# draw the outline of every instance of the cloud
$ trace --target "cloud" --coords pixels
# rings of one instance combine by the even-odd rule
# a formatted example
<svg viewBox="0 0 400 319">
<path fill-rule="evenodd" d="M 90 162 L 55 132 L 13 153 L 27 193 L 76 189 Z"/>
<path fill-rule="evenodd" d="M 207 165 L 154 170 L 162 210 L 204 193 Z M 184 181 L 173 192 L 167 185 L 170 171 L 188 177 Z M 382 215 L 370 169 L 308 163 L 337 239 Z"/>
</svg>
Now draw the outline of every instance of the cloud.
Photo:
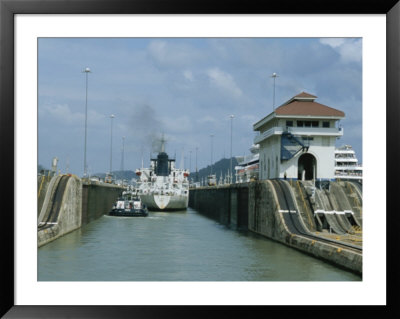
<svg viewBox="0 0 400 319">
<path fill-rule="evenodd" d="M 183 44 L 181 43 L 167 42 L 163 40 L 155 40 L 150 43 L 147 49 L 150 57 L 155 62 L 158 67 L 178 67 L 192 64 L 196 60 L 202 57 L 201 56 L 200 52 L 195 49 L 189 45 Z"/>
<path fill-rule="evenodd" d="M 216 119 L 208 115 L 198 119 L 197 122 L 201 124 L 210 123 L 214 124 L 218 121 Z"/>
<path fill-rule="evenodd" d="M 246 115 L 241 115 L 239 118 L 244 121 L 246 122 L 250 122 L 252 123 L 256 122 L 259 118 L 254 115 L 248 114 L 244 114 Z"/>
<path fill-rule="evenodd" d="M 189 116 L 185 115 L 181 116 L 177 116 L 173 117 L 164 116 L 162 120 L 164 126 L 167 128 L 168 132 L 180 133 L 183 132 L 190 132 L 192 128 L 191 120 Z"/>
<path fill-rule="evenodd" d="M 212 84 L 213 84 L 220 89 L 226 92 L 227 93 L 233 94 L 234 97 L 238 97 L 242 96 L 242 92 L 240 88 L 238 87 L 233 78 L 229 73 L 223 71 L 218 68 L 212 68 L 207 70 L 207 74 Z"/>
<path fill-rule="evenodd" d="M 362 58 L 362 40 L 357 38 L 356 39 L 350 38 L 320 38 L 320 43 L 324 44 L 329 46 L 339 53 L 342 61 L 346 63 L 349 62 L 361 62 Z"/>
<path fill-rule="evenodd" d="M 331 46 L 333 48 L 337 48 L 341 46 L 345 43 L 346 40 L 343 38 L 323 38 L 319 41 L 323 44 L 325 44 Z"/>
<path fill-rule="evenodd" d="M 183 74 L 185 78 L 186 79 L 191 82 L 195 81 L 194 80 L 194 77 L 192 71 L 188 70 L 184 70 L 183 73 Z"/>
<path fill-rule="evenodd" d="M 51 121 L 56 122 L 60 122 L 64 124 L 73 125 L 83 125 L 85 118 L 85 114 L 82 112 L 73 112 L 68 104 L 53 104 L 51 105 L 45 105 L 39 108 L 39 115 L 41 119 L 48 117 Z M 93 110 L 88 110 L 87 120 L 89 125 L 94 125 L 98 124 L 101 125 L 104 123 L 105 115 L 97 112 Z"/>
</svg>

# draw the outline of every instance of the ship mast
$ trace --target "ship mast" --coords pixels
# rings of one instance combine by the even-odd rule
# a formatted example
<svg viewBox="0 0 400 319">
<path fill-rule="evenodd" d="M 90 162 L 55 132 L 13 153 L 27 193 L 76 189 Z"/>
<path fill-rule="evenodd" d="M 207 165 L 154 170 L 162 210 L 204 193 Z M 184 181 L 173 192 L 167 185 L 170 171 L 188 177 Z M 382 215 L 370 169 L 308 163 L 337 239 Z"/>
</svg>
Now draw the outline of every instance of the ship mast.
<svg viewBox="0 0 400 319">
<path fill-rule="evenodd" d="M 161 144 L 161 152 L 165 152 L 165 144 L 164 133 L 162 133 Z"/>
</svg>

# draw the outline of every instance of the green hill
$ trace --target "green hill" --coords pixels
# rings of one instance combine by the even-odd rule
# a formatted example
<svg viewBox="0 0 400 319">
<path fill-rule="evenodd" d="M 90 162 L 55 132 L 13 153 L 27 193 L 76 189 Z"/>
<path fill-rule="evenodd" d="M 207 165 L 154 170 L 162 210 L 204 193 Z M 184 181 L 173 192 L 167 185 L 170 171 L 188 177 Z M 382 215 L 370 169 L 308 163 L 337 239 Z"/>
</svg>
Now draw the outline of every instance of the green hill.
<svg viewBox="0 0 400 319">
<path fill-rule="evenodd" d="M 222 178 L 226 178 L 225 177 L 228 173 L 230 169 L 230 159 L 228 159 L 224 158 L 214 163 L 212 167 L 212 173 L 216 175 L 218 182 L 222 174 Z M 196 182 L 206 178 L 211 172 L 211 165 L 206 166 L 208 167 L 203 168 L 198 171 L 198 181 L 196 178 L 196 172 L 191 172 L 191 179 Z M 232 166 L 233 174 L 235 174 L 235 170 L 234 169 L 238 164 L 236 158 L 232 158 Z"/>
</svg>

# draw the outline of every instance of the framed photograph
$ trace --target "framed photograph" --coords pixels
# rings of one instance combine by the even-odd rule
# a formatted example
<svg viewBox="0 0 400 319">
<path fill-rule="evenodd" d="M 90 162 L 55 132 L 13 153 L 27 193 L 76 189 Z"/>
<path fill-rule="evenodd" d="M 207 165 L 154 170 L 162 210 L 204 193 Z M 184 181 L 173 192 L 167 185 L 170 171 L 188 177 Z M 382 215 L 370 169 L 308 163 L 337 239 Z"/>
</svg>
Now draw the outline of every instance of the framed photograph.
<svg viewBox="0 0 400 319">
<path fill-rule="evenodd" d="M 299 3 L 291 0 L 273 4 L 249 2 L 244 5 L 201 2 L 176 1 L 66 0 L 40 1 L 0 0 L 1 45 L 0 52 L 1 72 L 0 119 L 2 154 L 0 158 L 6 182 L 2 192 L 3 256 L 1 315 L 5 318 L 92 318 L 146 318 L 176 316 L 190 317 L 241 312 L 266 311 L 270 313 L 308 314 L 313 306 L 340 315 L 374 309 L 375 315 L 388 316 L 398 312 L 394 294 L 396 281 L 393 272 L 397 267 L 394 228 L 397 222 L 393 190 L 398 173 L 399 100 L 400 8 L 398 1 L 346 1 L 346 5 L 333 1 Z M 208 167 L 211 141 L 211 171 L 217 158 L 232 158 L 232 146 L 218 144 L 218 136 L 207 132 L 203 142 L 197 137 L 190 139 L 186 132 L 214 127 L 232 133 L 232 123 L 239 120 L 249 126 L 249 132 L 236 130 L 237 143 L 254 140 L 253 124 L 260 123 L 265 116 L 286 100 L 311 99 L 316 88 L 325 93 L 328 106 L 330 93 L 346 96 L 340 101 L 345 108 L 357 104 L 359 110 L 349 114 L 349 139 L 363 161 L 363 194 L 362 277 L 350 275 L 322 275 L 328 268 L 303 261 L 311 270 L 303 275 L 286 273 L 268 279 L 256 273 L 277 271 L 256 264 L 258 259 L 243 264 L 252 276 L 229 275 L 227 270 L 239 264 L 233 259 L 220 266 L 211 258 L 195 259 L 203 253 L 191 242 L 175 242 L 158 253 L 172 254 L 186 245 L 187 256 L 193 269 L 204 267 L 215 274 L 206 278 L 201 276 L 162 276 L 158 267 L 150 277 L 144 271 L 131 280 L 122 273 L 130 266 L 111 258 L 104 264 L 87 263 L 94 269 L 82 269 L 73 259 L 81 248 L 81 258 L 96 254 L 95 246 L 79 243 L 82 238 L 67 237 L 77 250 L 69 254 L 69 243 L 59 244 L 58 260 L 50 259 L 43 248 L 39 259 L 37 241 L 38 167 L 53 156 L 43 136 L 59 134 L 52 142 L 61 144 L 63 170 L 68 175 L 91 176 L 92 184 L 102 181 L 96 173 L 109 166 L 110 175 L 120 167 L 121 173 L 135 152 L 135 166 L 139 168 L 154 149 L 148 145 L 135 145 L 130 148 L 124 132 L 130 132 L 143 140 L 173 121 L 179 122 L 171 139 L 179 146 L 168 151 L 178 162 L 190 163 L 188 173 L 193 172 L 198 160 L 194 140 L 200 145 L 199 167 Z M 81 109 L 83 85 L 86 84 L 86 105 L 96 104 L 97 109 L 89 109 L 91 131 L 89 135 L 91 154 L 86 161 L 86 126 L 83 172 L 81 159 L 83 143 L 81 122 L 84 118 Z M 218 125 L 215 114 L 228 112 L 229 103 L 242 110 L 241 117 L 231 115 Z M 103 229 L 109 239 L 123 240 L 114 233 L 124 231 L 118 223 L 116 230 Z M 221 237 L 216 237 L 215 254 L 228 250 Z M 297 57 L 277 71 L 270 67 L 288 60 L 294 49 Z M 127 110 L 130 103 L 136 103 L 135 111 L 121 117 L 114 110 Z M 283 86 L 303 91 L 290 99 Z M 103 84 L 93 84 L 93 96 L 91 79 L 98 72 Z M 249 110 L 257 103 L 266 109 L 261 112 Z M 344 67 L 327 66 L 333 59 Z M 168 105 L 156 108 L 147 101 Z M 194 232 L 190 224 L 176 227 L 188 227 L 187 232 Z M 106 272 L 110 269 L 118 269 L 118 275 Z M 291 177 L 289 168 L 281 178 Z M 98 146 L 90 135 L 96 133 Z M 264 64 L 256 63 L 255 59 L 266 60 Z M 166 150 L 162 142 L 159 155 Z M 134 123 L 137 117 L 148 119 Z M 120 252 L 129 253 L 122 247 L 117 248 Z M 57 159 L 53 157 L 53 166 L 57 167 Z M 103 68 L 92 68 L 91 62 Z M 112 97 L 105 91 L 113 89 Z M 139 251 L 145 255 L 147 247 Z M 159 243 L 164 239 L 154 236 Z M 267 90 L 264 97 L 258 93 Z M 179 100 L 170 97 L 179 94 Z M 46 127 L 40 125 L 45 118 Z"/>
</svg>

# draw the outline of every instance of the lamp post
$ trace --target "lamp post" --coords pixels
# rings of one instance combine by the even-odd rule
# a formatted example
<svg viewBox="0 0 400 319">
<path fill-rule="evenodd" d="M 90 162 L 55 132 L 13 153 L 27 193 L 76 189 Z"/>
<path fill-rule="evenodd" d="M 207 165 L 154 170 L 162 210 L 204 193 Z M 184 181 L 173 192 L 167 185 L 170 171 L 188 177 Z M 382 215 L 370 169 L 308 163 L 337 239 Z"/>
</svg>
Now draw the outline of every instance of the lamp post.
<svg viewBox="0 0 400 319">
<path fill-rule="evenodd" d="M 197 161 L 197 157 L 198 147 L 196 147 L 196 182 L 198 182 L 198 174 Z"/>
<path fill-rule="evenodd" d="M 233 177 L 232 164 L 232 126 L 234 115 L 230 115 L 231 123 L 231 137 L 230 154 L 230 183 L 234 182 L 233 181 Z"/>
<path fill-rule="evenodd" d="M 214 135 L 212 134 L 210 135 L 211 139 L 211 169 L 210 167 L 211 172 L 210 175 L 212 175 L 213 158 L 213 139 Z"/>
<path fill-rule="evenodd" d="M 273 92 L 273 109 L 274 111 L 275 103 L 275 83 L 276 77 L 280 77 L 274 72 L 271 77 L 274 79 Z"/>
<path fill-rule="evenodd" d="M 192 150 L 190 150 L 189 153 L 189 173 L 191 173 L 191 158 Z"/>
<path fill-rule="evenodd" d="M 124 171 L 124 144 L 125 136 L 123 136 L 122 139 L 122 149 L 121 164 L 121 171 Z"/>
<path fill-rule="evenodd" d="M 110 152 L 110 170 L 109 172 L 111 176 L 112 170 L 112 141 L 113 125 L 113 120 L 115 116 L 112 114 L 110 115 L 111 121 L 111 135 Z"/>
<path fill-rule="evenodd" d="M 84 149 L 84 177 L 87 177 L 87 167 L 86 156 L 87 138 L 87 109 L 88 91 L 88 74 L 92 72 L 91 71 L 90 68 L 86 67 L 82 72 L 83 73 L 85 73 L 86 79 L 86 91 L 85 110 L 85 130 Z"/>
</svg>

